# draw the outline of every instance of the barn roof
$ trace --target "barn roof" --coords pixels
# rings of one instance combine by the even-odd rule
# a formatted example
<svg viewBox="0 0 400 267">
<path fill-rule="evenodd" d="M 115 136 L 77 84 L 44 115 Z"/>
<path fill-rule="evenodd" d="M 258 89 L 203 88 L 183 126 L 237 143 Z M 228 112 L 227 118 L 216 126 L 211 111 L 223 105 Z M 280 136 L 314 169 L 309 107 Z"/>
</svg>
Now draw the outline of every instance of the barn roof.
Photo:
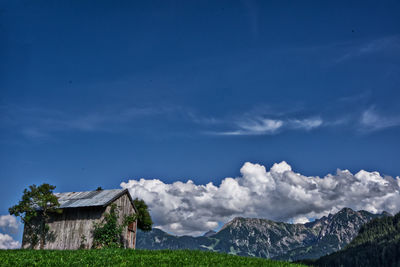
<svg viewBox="0 0 400 267">
<path fill-rule="evenodd" d="M 134 207 L 133 202 L 131 197 L 127 189 L 113 189 L 111 190 L 102 190 L 79 192 L 75 192 L 57 193 L 53 194 L 57 197 L 60 204 L 60 208 L 76 208 L 80 207 L 107 206 L 122 195 L 127 193 Z"/>
</svg>

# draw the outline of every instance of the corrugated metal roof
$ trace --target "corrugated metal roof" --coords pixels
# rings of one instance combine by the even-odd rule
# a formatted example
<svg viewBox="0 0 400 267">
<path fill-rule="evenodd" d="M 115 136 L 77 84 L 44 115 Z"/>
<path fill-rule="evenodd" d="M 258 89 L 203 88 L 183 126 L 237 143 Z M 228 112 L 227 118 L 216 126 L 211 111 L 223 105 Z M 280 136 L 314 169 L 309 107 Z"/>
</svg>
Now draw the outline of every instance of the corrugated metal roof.
<svg viewBox="0 0 400 267">
<path fill-rule="evenodd" d="M 57 193 L 53 194 L 57 197 L 60 204 L 60 208 L 72 208 L 83 207 L 100 206 L 104 206 L 111 202 L 125 192 L 128 189 L 115 189 L 111 190 L 103 190 L 95 191 L 77 192 Z"/>
</svg>

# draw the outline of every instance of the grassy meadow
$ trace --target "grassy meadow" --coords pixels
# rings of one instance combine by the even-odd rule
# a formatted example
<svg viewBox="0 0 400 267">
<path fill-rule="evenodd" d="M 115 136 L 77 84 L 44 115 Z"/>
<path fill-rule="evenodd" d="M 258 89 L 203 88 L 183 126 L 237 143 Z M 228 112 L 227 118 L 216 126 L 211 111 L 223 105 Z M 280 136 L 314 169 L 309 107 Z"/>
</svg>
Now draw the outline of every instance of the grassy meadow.
<svg viewBox="0 0 400 267">
<path fill-rule="evenodd" d="M 265 259 L 245 257 L 211 252 L 184 250 L 138 250 L 116 249 L 105 249 L 103 250 L 62 250 L 58 251 L 52 250 L 0 250 L 0 266 L 91 266 L 269 266 L 273 267 L 290 266 L 304 266 L 287 262 L 274 261 Z"/>
</svg>

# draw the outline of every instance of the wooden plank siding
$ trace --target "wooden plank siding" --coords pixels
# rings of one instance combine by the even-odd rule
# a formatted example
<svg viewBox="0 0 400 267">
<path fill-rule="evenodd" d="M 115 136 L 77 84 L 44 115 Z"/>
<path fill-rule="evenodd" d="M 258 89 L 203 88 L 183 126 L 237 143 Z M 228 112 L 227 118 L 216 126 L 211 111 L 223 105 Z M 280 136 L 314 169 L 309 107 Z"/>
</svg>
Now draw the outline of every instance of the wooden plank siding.
<svg viewBox="0 0 400 267">
<path fill-rule="evenodd" d="M 92 248 L 93 242 L 92 232 L 93 228 L 93 223 L 99 223 L 104 217 L 104 213 L 110 211 L 111 205 L 110 203 L 107 207 L 98 206 L 90 207 L 68 208 L 64 208 L 62 214 L 53 213 L 50 217 L 49 223 L 48 223 L 53 240 L 48 240 L 45 245 L 45 249 L 54 249 L 58 250 L 71 249 L 79 249 L 81 246 L 82 235 L 84 235 L 86 240 L 84 244 L 85 248 Z M 111 202 L 116 204 L 118 208 L 119 219 L 119 223 L 123 223 L 123 218 L 127 215 L 135 214 L 135 210 L 129 197 L 127 192 Z M 136 236 L 136 222 L 134 222 L 133 231 L 129 231 L 127 225 L 124 229 L 122 235 L 123 243 L 125 248 L 135 248 Z M 29 248 L 30 244 L 23 238 L 22 248 Z M 35 249 L 39 249 L 39 243 L 35 248 Z"/>
<path fill-rule="evenodd" d="M 124 194 L 113 202 L 113 203 L 117 205 L 119 212 L 119 223 L 122 224 L 125 216 L 129 216 L 130 215 L 135 214 L 135 212 L 134 208 L 131 203 L 130 199 L 127 194 Z M 134 224 L 134 232 L 132 233 L 131 234 L 127 226 L 124 228 L 122 236 L 125 248 L 135 248 L 136 238 L 136 230 L 137 226 L 135 221 Z M 109 204 L 106 211 L 109 212 L 109 211 L 111 207 Z M 133 234 L 133 242 L 131 243 L 130 241 L 132 237 L 129 235 Z"/>
</svg>

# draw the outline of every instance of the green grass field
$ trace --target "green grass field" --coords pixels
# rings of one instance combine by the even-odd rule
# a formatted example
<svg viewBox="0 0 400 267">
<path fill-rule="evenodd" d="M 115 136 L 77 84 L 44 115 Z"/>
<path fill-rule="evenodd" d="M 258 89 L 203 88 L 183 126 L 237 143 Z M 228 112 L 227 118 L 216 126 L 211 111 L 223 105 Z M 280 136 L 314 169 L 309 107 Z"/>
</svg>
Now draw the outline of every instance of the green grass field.
<svg viewBox="0 0 400 267">
<path fill-rule="evenodd" d="M 210 252 L 183 250 L 157 250 L 159 251 L 143 250 L 107 249 L 102 250 L 76 250 L 54 251 L 45 250 L 41 251 L 29 250 L 0 250 L 0 266 L 12 266 L 16 267 L 25 266 L 303 266 L 296 264 L 269 260 L 258 258 L 243 257 L 225 254 Z"/>
</svg>

